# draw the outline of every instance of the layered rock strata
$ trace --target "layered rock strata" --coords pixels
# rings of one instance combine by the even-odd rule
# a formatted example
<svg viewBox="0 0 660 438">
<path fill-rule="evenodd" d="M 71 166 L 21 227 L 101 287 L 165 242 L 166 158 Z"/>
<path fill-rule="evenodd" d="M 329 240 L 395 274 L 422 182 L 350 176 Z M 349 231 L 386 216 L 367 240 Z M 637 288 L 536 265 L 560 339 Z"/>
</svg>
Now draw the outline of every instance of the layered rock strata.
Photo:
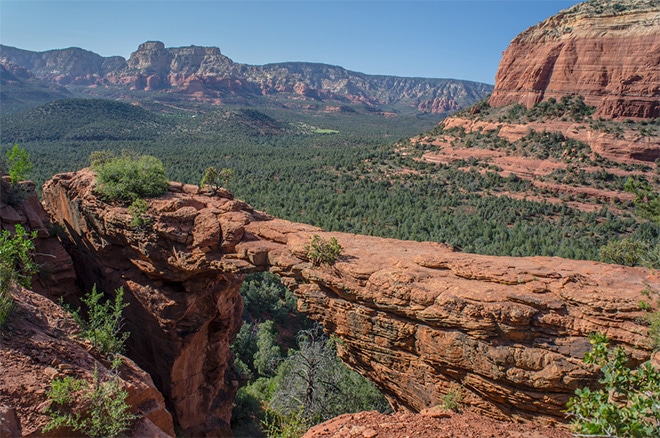
<svg viewBox="0 0 660 438">
<path fill-rule="evenodd" d="M 648 332 L 640 305 L 645 289 L 660 290 L 659 274 L 643 269 L 547 257 L 495 257 L 458 253 L 443 245 L 325 232 L 315 227 L 267 217 L 225 192 L 200 193 L 197 187 L 172 183 L 166 195 L 149 201 L 150 228 L 131 228 L 128 208 L 101 202 L 93 193 L 93 176 L 88 170 L 57 175 L 44 186 L 43 195 L 47 211 L 68 231 L 82 277 L 102 283 L 106 291 L 123 285 L 132 304 L 127 308 L 133 358 L 153 374 L 155 383 L 165 393 L 183 430 L 216 434 L 228 421 L 236 384 L 228 368 L 231 357 L 229 345 L 240 324 L 241 299 L 237 293 L 244 273 L 271 270 L 299 297 L 299 308 L 341 339 L 339 355 L 347 364 L 376 383 L 397 410 L 417 411 L 439 404 L 446 393 L 458 383 L 462 387 L 464 403 L 494 418 L 564 420 L 565 403 L 577 387 L 595 383 L 596 371 L 581 361 L 589 347 L 588 334 L 603 331 L 613 342 L 626 348 L 636 364 L 651 357 Z M 316 267 L 307 260 L 306 247 L 315 233 L 324 238 L 336 237 L 345 250 L 335 265 Z"/>
<path fill-rule="evenodd" d="M 487 133 L 491 132 L 511 143 L 518 141 L 534 132 L 560 132 L 564 137 L 580 141 L 590 146 L 592 152 L 610 160 L 621 163 L 642 161 L 653 162 L 660 158 L 660 136 L 645 136 L 632 129 L 622 132 L 612 133 L 600 131 L 579 122 L 555 120 L 535 121 L 519 124 L 490 121 L 481 121 L 458 117 L 450 117 L 441 122 L 440 126 L 447 130 L 454 128 L 462 129 L 467 133 L 476 132 Z"/>
<path fill-rule="evenodd" d="M 574 6 L 528 29 L 515 38 L 504 53 L 497 72 L 495 88 L 490 99 L 491 106 L 503 106 L 515 102 L 530 106 L 553 97 L 558 100 L 565 95 L 583 95 L 587 104 L 598 108 L 597 116 L 624 118 L 628 117 L 647 118 L 660 117 L 660 6 L 657 1 L 645 0 L 631 0 L 615 2 L 592 0 Z"/>
</svg>

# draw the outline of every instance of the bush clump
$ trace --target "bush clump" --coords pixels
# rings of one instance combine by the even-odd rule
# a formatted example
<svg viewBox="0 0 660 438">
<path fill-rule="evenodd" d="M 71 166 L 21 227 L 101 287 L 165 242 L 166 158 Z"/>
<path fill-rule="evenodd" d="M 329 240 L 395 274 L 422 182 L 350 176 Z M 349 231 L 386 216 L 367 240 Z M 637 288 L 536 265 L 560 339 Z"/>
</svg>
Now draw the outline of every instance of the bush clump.
<svg viewBox="0 0 660 438">
<path fill-rule="evenodd" d="M 603 334 L 593 334 L 590 339 L 594 350 L 585 355 L 585 363 L 598 365 L 603 376 L 599 381 L 601 388 L 594 390 L 587 388 L 577 389 L 568 404 L 568 414 L 573 417 L 573 423 L 577 433 L 581 436 L 591 435 L 609 437 L 660 437 L 660 371 L 648 361 L 632 371 L 627 365 L 629 360 L 623 348 L 619 347 L 613 350 L 608 349 L 608 340 Z"/>
<path fill-rule="evenodd" d="M 599 255 L 602 262 L 618 264 L 628 266 L 636 266 L 640 265 L 648 251 L 648 247 L 644 242 L 630 238 L 625 238 L 618 241 L 612 241 L 603 246 L 599 250 Z"/>
<path fill-rule="evenodd" d="M 226 186 L 233 179 L 234 175 L 234 171 L 228 168 L 223 168 L 219 171 L 214 167 L 208 167 L 205 171 L 200 183 L 200 187 L 210 186 L 213 191 L 217 191 L 221 186 Z"/>
<path fill-rule="evenodd" d="M 314 266 L 327 265 L 334 265 L 341 254 L 344 248 L 337 242 L 337 239 L 333 237 L 329 240 L 324 239 L 315 234 L 312 239 L 309 245 L 305 246 L 305 249 L 307 253 L 307 258 L 311 261 Z"/>
<path fill-rule="evenodd" d="M 165 175 L 164 165 L 158 158 L 147 155 L 140 156 L 124 151 L 121 156 L 116 156 L 110 151 L 96 151 L 90 156 L 91 168 L 96 174 L 97 185 L 95 191 L 106 200 L 115 201 L 134 201 L 140 198 L 156 197 L 162 194 L 167 190 L 169 182 Z"/>
<path fill-rule="evenodd" d="M 11 184 L 15 185 L 26 178 L 33 171 L 33 165 L 29 159 L 29 154 L 17 144 L 12 147 L 12 149 L 7 151 L 6 155 L 8 163 L 8 170 Z"/>
<path fill-rule="evenodd" d="M 91 437 L 123 437 L 137 417 L 130 412 L 130 406 L 125 402 L 128 395 L 127 391 L 121 389 L 121 383 L 117 374 L 105 381 L 99 377 L 98 369 L 95 369 L 91 385 L 86 380 L 69 377 L 62 379 L 54 379 L 48 395 L 52 403 L 47 412 L 50 417 L 49 423 L 43 428 L 43 432 L 57 430 L 63 427 L 68 427 Z M 76 411 L 76 401 L 86 407 L 83 411 Z"/>
</svg>

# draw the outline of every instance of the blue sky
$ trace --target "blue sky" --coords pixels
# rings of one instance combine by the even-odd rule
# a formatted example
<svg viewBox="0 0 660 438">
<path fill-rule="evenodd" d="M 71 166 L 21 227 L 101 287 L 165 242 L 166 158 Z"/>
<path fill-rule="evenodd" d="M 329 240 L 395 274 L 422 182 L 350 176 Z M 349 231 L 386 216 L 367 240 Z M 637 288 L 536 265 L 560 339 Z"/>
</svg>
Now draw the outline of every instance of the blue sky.
<svg viewBox="0 0 660 438">
<path fill-rule="evenodd" d="M 219 0 L 191 1 L 88 0 L 68 1 L 0 0 L 0 42 L 6 45 L 37 51 L 78 46 L 105 56 L 119 55 L 128 58 L 141 42 L 152 40 L 162 41 L 167 48 L 195 45 L 217 47 L 236 62 L 252 64 L 291 61 L 323 62 L 370 74 L 465 79 L 493 84 L 501 54 L 519 32 L 578 2 L 558 0 L 490 0 L 362 1 L 279 1 L 223 1 Z"/>
</svg>

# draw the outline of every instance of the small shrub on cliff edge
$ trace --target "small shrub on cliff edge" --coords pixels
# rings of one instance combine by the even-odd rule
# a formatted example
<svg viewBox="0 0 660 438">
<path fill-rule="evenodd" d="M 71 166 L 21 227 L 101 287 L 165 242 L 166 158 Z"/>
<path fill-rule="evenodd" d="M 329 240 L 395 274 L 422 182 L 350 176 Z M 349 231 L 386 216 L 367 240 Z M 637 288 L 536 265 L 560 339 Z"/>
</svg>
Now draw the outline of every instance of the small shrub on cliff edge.
<svg viewBox="0 0 660 438">
<path fill-rule="evenodd" d="M 228 168 L 223 168 L 219 171 L 214 167 L 208 167 L 205 171 L 200 183 L 200 187 L 207 185 L 214 191 L 218 190 L 221 186 L 225 186 L 233 179 L 234 175 L 234 171 Z"/>
<path fill-rule="evenodd" d="M 129 207 L 129 212 L 131 213 L 132 217 L 130 224 L 131 227 L 134 228 L 151 227 L 153 221 L 152 218 L 146 215 L 149 206 L 148 205 L 147 201 L 141 198 L 137 198 Z"/>
<path fill-rule="evenodd" d="M 643 363 L 636 371 L 627 367 L 628 358 L 624 349 L 620 347 L 613 350 L 608 349 L 607 338 L 601 334 L 594 334 L 590 338 L 594 350 L 585 355 L 585 363 L 599 365 L 603 376 L 599 381 L 602 386 L 598 391 L 587 388 L 577 389 L 567 405 L 569 416 L 573 417 L 573 423 L 578 434 L 612 437 L 660 437 L 660 371 L 649 362 Z"/>
<path fill-rule="evenodd" d="M 10 291 L 11 287 L 15 282 L 25 287 L 29 287 L 31 283 L 31 276 L 37 272 L 37 266 L 34 262 L 31 255 L 34 249 L 34 243 L 33 241 L 36 237 L 36 232 L 28 233 L 21 224 L 15 225 L 15 232 L 13 237 L 9 231 L 5 230 L 0 231 L 0 328 L 4 326 L 10 315 L 14 307 L 14 303 Z"/>
<path fill-rule="evenodd" d="M 29 159 L 29 154 L 17 144 L 12 147 L 12 149 L 7 151 L 6 155 L 8 163 L 8 170 L 11 184 L 14 185 L 23 180 L 33 171 L 33 165 Z"/>
<path fill-rule="evenodd" d="M 329 240 L 324 239 L 315 234 L 312 239 L 309 245 L 305 246 L 307 257 L 312 263 L 315 266 L 319 266 L 323 264 L 329 265 L 333 265 L 341 254 L 343 250 L 342 246 L 338 243 L 336 238 L 333 237 Z"/>
<path fill-rule="evenodd" d="M 629 238 L 625 238 L 618 241 L 612 241 L 599 248 L 599 254 L 601 261 L 608 263 L 613 263 L 628 266 L 639 266 L 648 250 L 648 246 L 644 242 Z"/>
</svg>

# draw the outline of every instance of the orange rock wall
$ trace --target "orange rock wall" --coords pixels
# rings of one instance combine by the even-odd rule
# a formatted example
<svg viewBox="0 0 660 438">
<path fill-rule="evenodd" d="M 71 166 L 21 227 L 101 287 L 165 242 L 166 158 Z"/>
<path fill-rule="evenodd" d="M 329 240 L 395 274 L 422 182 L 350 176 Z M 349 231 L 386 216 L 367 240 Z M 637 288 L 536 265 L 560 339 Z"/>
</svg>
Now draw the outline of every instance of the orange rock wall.
<svg viewBox="0 0 660 438">
<path fill-rule="evenodd" d="M 233 399 L 240 383 L 229 367 L 232 358 L 229 346 L 241 326 L 242 301 L 239 294 L 242 277 L 229 270 L 224 271 L 197 264 L 186 251 L 190 234 L 197 224 L 199 234 L 208 229 L 194 220 L 202 203 L 188 195 L 180 200 L 173 191 L 170 197 L 158 201 L 159 221 L 152 229 L 132 228 L 129 224 L 131 217 L 127 209 L 102 203 L 91 192 L 92 175 L 88 172 L 74 178 L 72 174 L 58 175 L 44 186 L 43 203 L 49 213 L 67 231 L 66 245 L 75 262 L 78 276 L 86 291 L 94 285 L 109 293 L 120 287 L 125 289 L 125 300 L 130 304 L 124 311 L 126 328 L 131 334 L 127 341 L 130 357 L 152 376 L 155 384 L 163 394 L 178 425 L 186 436 L 231 436 L 229 425 Z M 203 240 L 204 249 L 218 244 L 219 237 Z M 213 206 L 206 209 L 207 213 L 214 214 L 218 211 Z M 216 205 L 231 202 L 218 197 Z"/>
<path fill-rule="evenodd" d="M 597 115 L 608 118 L 619 117 L 649 118 L 660 117 L 660 6 L 653 10 L 631 11 L 617 15 L 604 14 L 593 17 L 587 17 L 563 12 L 524 32 L 515 38 L 504 53 L 497 72 L 495 88 L 489 103 L 496 107 L 518 102 L 529 108 L 541 101 L 553 97 L 558 100 L 565 95 L 583 95 L 586 104 L 598 107 Z"/>
</svg>

